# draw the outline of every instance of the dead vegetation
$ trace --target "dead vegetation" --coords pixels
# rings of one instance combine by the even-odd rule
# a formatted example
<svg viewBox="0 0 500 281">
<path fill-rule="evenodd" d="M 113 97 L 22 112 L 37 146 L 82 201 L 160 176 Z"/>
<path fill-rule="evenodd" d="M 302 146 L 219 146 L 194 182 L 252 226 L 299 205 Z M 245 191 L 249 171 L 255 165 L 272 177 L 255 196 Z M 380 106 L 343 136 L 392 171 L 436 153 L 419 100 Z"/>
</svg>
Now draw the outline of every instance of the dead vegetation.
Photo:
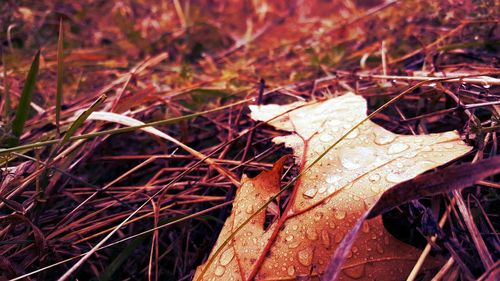
<svg viewBox="0 0 500 281">
<path fill-rule="evenodd" d="M 419 82 L 427 81 L 373 117 L 373 121 L 393 132 L 408 135 L 457 130 L 473 150 L 455 163 L 475 163 L 498 155 L 499 91 L 499 45 L 498 7 L 495 1 L 340 1 L 333 3 L 322 1 L 85 1 L 72 2 L 4 1 L 0 3 L 0 37 L 2 41 L 2 62 L 0 70 L 1 118 L 0 253 L 0 278 L 8 280 L 25 275 L 25 280 L 54 280 L 66 274 L 72 278 L 108 280 L 189 280 L 209 254 L 230 211 L 235 188 L 242 174 L 256 175 L 289 151 L 270 141 L 283 133 L 249 118 L 248 104 L 287 103 L 299 100 L 321 100 L 349 90 L 368 99 L 369 113 Z M 421 272 L 418 278 L 444 280 L 492 279 L 498 275 L 500 239 L 498 178 L 488 177 L 465 189 L 432 196 L 400 206 L 383 216 L 386 227 L 397 238 L 448 259 L 438 272 Z M 41 48 L 36 85 L 24 113 L 19 113 L 29 80 L 27 73 L 37 50 Z M 285 183 L 298 173 L 298 167 L 286 165 Z M 139 120 L 159 130 L 153 132 L 123 116 Z M 61 17 L 64 44 L 57 49 Z M 268 221 L 280 214 L 278 207 L 269 211 Z M 15 128 L 22 116 L 27 118 L 18 134 Z M 99 118 L 90 111 L 116 113 Z M 429 81 L 434 77 L 458 78 L 441 81 Z M 88 111 L 87 122 L 80 118 L 83 109 Z M 57 62 L 64 51 L 63 63 Z M 58 92 L 62 98 L 58 107 Z"/>
</svg>

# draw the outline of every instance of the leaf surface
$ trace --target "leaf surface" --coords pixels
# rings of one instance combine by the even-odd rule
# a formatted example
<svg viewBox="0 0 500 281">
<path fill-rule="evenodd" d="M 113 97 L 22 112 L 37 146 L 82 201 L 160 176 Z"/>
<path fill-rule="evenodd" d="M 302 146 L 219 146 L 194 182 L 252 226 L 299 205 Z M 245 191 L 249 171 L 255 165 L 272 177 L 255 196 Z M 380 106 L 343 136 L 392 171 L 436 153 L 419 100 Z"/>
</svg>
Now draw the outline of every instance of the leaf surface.
<svg viewBox="0 0 500 281">
<path fill-rule="evenodd" d="M 302 276 L 321 276 L 337 246 L 363 213 L 378 200 L 382 193 L 398 183 L 411 179 L 421 173 L 448 162 L 468 152 L 471 148 L 463 143 L 456 132 L 411 136 L 394 134 L 368 120 L 355 127 L 366 118 L 366 102 L 362 97 L 348 93 L 342 96 L 321 102 L 299 102 L 287 105 L 251 106 L 251 118 L 267 122 L 277 129 L 292 132 L 287 136 L 276 137 L 273 141 L 292 148 L 297 161 L 304 161 L 300 167 L 307 167 L 314 162 L 311 169 L 307 169 L 295 185 L 285 213 L 264 231 L 265 208 L 261 208 L 280 190 L 279 178 L 284 159 L 280 160 L 271 171 L 264 172 L 252 180 L 244 178 L 235 198 L 232 214 L 227 220 L 207 263 L 199 267 L 194 280 L 293 280 Z M 419 250 L 396 239 L 383 228 L 382 220 L 379 216 L 364 223 L 344 264 L 340 276 L 341 280 L 363 279 L 370 280 L 404 280 L 419 256 Z M 336 144 L 326 155 L 322 154 Z M 351 132 L 343 138 L 344 134 L 354 128 Z"/>
</svg>

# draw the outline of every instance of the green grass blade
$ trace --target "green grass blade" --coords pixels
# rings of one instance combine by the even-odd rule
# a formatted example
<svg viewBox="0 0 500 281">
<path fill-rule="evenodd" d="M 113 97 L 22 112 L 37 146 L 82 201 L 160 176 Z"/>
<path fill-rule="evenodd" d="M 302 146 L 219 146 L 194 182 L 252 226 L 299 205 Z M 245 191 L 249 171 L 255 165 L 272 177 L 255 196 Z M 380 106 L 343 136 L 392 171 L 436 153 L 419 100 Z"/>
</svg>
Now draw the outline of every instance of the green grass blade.
<svg viewBox="0 0 500 281">
<path fill-rule="evenodd" d="M 36 54 L 29 71 L 22 91 L 20 100 L 17 108 L 15 117 L 12 124 L 12 130 L 13 138 L 9 139 L 8 144 L 9 147 L 17 146 L 19 144 L 19 140 L 23 132 L 25 123 L 28 117 L 30 104 L 35 88 L 36 81 L 36 77 L 38 72 L 40 59 L 40 49 Z"/>
<path fill-rule="evenodd" d="M 66 132 L 63 137 L 60 141 L 58 145 L 58 147 L 59 147 L 69 141 L 76 131 L 91 114 L 93 112 L 106 100 L 107 96 L 103 94 L 87 109 L 81 114 L 78 116 L 76 120 L 72 123 L 70 127 Z"/>
<path fill-rule="evenodd" d="M 63 30 L 63 21 L 61 17 L 59 28 L 59 34 L 57 52 L 57 80 L 56 99 L 55 112 L 56 120 L 57 134 L 60 135 L 60 115 L 62 102 L 63 80 L 63 70 L 64 56 L 63 43 L 64 37 Z"/>
</svg>

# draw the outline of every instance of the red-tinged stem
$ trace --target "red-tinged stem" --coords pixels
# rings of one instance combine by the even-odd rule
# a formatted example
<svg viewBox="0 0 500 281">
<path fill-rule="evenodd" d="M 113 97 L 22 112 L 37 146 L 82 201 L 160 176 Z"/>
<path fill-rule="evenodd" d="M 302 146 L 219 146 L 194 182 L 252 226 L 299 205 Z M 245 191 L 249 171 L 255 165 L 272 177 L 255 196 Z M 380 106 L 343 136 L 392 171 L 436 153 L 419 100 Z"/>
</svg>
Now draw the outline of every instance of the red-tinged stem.
<svg viewBox="0 0 500 281">
<path fill-rule="evenodd" d="M 301 183 L 301 176 L 296 181 L 293 188 L 288 204 L 284 211 L 283 215 L 278 219 L 277 224 L 272 233 L 263 250 L 253 266 L 247 280 L 253 280 L 256 276 L 260 269 L 263 263 L 266 256 L 274 242 L 283 224 L 288 220 L 290 211 L 294 204 L 294 203 L 298 189 Z M 304 144 L 304 152 L 301 159 L 300 172 L 304 169 L 306 161 L 306 157 L 308 148 L 308 143 L 309 139 L 305 140 L 302 136 L 298 136 L 303 140 Z"/>
</svg>

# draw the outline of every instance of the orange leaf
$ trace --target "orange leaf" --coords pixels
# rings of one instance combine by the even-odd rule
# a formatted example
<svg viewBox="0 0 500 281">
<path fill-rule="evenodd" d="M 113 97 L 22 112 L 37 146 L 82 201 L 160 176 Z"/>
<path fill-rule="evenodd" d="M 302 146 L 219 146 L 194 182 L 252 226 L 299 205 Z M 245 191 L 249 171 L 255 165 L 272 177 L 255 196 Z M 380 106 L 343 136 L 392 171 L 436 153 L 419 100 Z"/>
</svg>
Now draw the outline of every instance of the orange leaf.
<svg viewBox="0 0 500 281">
<path fill-rule="evenodd" d="M 195 280 L 288 280 L 303 276 L 321 276 L 337 246 L 363 213 L 377 201 L 382 193 L 396 184 L 412 178 L 423 172 L 436 167 L 468 152 L 471 148 L 465 145 L 455 132 L 415 136 L 398 135 L 388 131 L 370 121 L 361 122 L 366 118 L 366 101 L 361 97 L 350 93 L 322 102 L 314 102 L 307 104 L 300 102 L 282 106 L 278 105 L 256 106 L 251 107 L 253 119 L 265 121 L 278 129 L 289 131 L 294 134 L 275 138 L 273 142 L 282 143 L 294 150 L 297 159 L 302 159 L 301 167 L 305 167 L 302 175 L 295 185 L 285 213 L 266 230 L 264 230 L 264 207 L 279 190 L 279 178 L 284 159 L 278 162 L 272 171 L 264 172 L 253 180 L 244 178 L 236 196 L 231 216 L 227 220 L 207 263 L 196 270 Z M 369 221 L 365 221 L 347 259 L 344 263 L 340 278 L 344 280 L 356 279 L 377 280 L 404 280 L 419 256 L 419 250 L 392 237 L 384 228 L 380 216 Z"/>
</svg>

